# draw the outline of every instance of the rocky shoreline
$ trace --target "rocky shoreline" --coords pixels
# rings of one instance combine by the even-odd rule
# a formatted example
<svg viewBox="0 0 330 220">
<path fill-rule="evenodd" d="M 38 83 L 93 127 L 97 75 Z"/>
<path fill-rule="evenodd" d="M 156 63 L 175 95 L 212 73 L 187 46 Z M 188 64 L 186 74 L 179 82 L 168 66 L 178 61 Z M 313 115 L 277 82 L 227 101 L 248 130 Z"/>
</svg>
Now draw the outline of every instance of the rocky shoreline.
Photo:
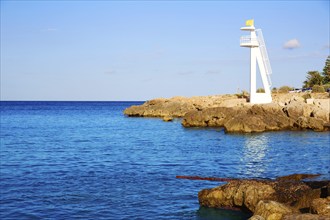
<svg viewBox="0 0 330 220">
<path fill-rule="evenodd" d="M 170 121 L 177 117 L 182 118 L 182 125 L 186 127 L 223 127 L 226 132 L 239 132 L 243 133 L 288 130 L 299 130 L 330 131 L 330 99 L 328 93 L 319 93 L 313 94 L 295 93 L 293 94 L 273 94 L 273 102 L 269 104 L 252 105 L 243 98 L 236 95 L 225 95 L 187 98 L 183 97 L 174 97 L 169 99 L 161 98 L 148 101 L 139 106 L 131 106 L 124 111 L 125 115 L 132 117 L 159 117 L 166 121 Z M 278 220 L 283 219 L 287 220 L 300 219 L 312 220 L 316 219 L 323 220 L 330 220 L 330 181 L 302 181 L 304 179 L 315 175 L 298 174 L 279 178 L 275 180 L 260 180 L 256 179 L 248 180 L 220 180 L 228 183 L 212 189 L 205 189 L 199 192 L 198 197 L 201 206 L 230 209 L 239 209 L 252 214 L 250 220 Z"/>
<path fill-rule="evenodd" d="M 311 94 L 297 93 L 289 94 L 273 94 L 273 102 L 269 104 L 265 104 L 253 105 L 247 102 L 246 98 L 242 98 L 236 95 L 225 95 L 193 97 L 189 98 L 183 97 L 174 97 L 169 99 L 161 98 L 148 101 L 139 106 L 131 106 L 124 111 L 125 115 L 133 117 L 160 117 L 167 121 L 171 121 L 174 117 L 178 117 L 182 118 L 182 125 L 186 127 L 224 127 L 226 132 L 240 132 L 244 133 L 257 132 L 287 130 L 303 130 L 326 131 L 330 131 L 330 99 L 328 93 L 321 93 Z"/>
<path fill-rule="evenodd" d="M 330 219 L 330 181 L 302 181 L 302 179 L 315 175 L 301 174 L 297 174 L 279 178 L 275 180 L 230 180 L 227 184 L 211 189 L 205 189 L 199 192 L 198 197 L 200 205 L 208 207 L 229 209 L 236 208 L 249 212 L 252 216 L 249 220 L 278 220 L 282 219 L 286 220 L 297 219 L 312 220 L 317 219 L 321 220 Z"/>
</svg>

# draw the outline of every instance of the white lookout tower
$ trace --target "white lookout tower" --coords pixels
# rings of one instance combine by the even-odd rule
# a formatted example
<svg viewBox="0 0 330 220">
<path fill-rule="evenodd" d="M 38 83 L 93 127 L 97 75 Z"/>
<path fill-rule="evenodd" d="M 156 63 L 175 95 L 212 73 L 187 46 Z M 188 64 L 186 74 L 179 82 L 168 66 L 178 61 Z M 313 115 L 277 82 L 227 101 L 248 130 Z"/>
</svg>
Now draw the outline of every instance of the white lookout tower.
<svg viewBox="0 0 330 220">
<path fill-rule="evenodd" d="M 240 47 L 249 47 L 251 52 L 250 75 L 250 103 L 258 104 L 267 103 L 272 103 L 271 90 L 270 92 L 271 82 L 270 75 L 272 72 L 266 48 L 261 29 L 255 29 L 254 24 L 254 20 L 246 20 L 246 27 L 242 27 L 241 30 L 246 31 L 250 31 L 250 35 L 240 37 Z M 256 93 L 257 87 L 256 83 L 257 79 L 257 74 L 256 62 L 258 65 L 265 93 Z"/>
</svg>

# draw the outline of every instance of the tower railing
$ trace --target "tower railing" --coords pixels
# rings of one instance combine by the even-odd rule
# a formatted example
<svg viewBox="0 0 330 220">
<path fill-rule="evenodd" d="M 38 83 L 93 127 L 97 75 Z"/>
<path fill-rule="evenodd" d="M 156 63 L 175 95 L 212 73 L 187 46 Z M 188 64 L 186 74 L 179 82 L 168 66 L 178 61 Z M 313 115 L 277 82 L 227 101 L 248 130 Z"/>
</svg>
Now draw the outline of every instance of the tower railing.
<svg viewBox="0 0 330 220">
<path fill-rule="evenodd" d="M 241 36 L 240 39 L 240 45 L 256 45 L 257 47 L 258 43 L 258 39 L 256 38 L 251 38 L 251 36 L 249 35 L 244 35 L 246 36 Z"/>
<path fill-rule="evenodd" d="M 257 29 L 256 32 L 256 33 L 258 40 L 260 51 L 262 56 L 263 62 L 265 69 L 269 85 L 270 88 L 272 84 L 270 76 L 272 74 L 272 70 L 270 64 L 266 47 L 263 36 L 261 29 Z"/>
</svg>

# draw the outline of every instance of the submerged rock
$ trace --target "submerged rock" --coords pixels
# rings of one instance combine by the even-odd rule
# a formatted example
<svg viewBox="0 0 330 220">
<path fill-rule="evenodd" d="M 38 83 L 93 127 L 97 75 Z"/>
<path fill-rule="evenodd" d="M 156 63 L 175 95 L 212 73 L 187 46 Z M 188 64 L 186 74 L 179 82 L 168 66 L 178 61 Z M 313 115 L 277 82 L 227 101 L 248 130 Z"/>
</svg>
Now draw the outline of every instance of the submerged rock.
<svg viewBox="0 0 330 220">
<path fill-rule="evenodd" d="M 164 118 L 163 116 L 163 121 L 168 122 L 173 121 L 173 117 L 169 116 L 165 116 Z"/>
</svg>

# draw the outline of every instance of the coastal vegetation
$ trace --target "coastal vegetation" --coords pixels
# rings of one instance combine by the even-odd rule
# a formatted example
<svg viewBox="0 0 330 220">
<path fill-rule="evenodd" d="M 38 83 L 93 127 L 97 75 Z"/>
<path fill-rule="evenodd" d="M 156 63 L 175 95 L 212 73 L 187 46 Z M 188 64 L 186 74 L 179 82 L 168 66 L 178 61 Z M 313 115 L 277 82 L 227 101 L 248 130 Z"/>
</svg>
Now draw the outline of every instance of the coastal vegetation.
<svg viewBox="0 0 330 220">
<path fill-rule="evenodd" d="M 306 79 L 303 83 L 303 88 L 313 88 L 313 92 L 324 92 L 328 89 L 330 88 L 330 56 L 328 56 L 323 69 L 323 72 L 321 73 L 318 71 L 308 71 L 307 74 Z"/>
<path fill-rule="evenodd" d="M 310 71 L 308 72 L 307 73 L 306 79 L 303 83 L 303 88 L 309 88 L 314 86 L 315 85 L 322 85 L 323 83 L 323 78 L 321 74 L 317 71 Z"/>
<path fill-rule="evenodd" d="M 325 66 L 323 70 L 322 77 L 323 75 L 323 83 L 326 84 L 330 84 L 330 56 L 328 56 L 326 62 L 325 61 Z"/>
<path fill-rule="evenodd" d="M 321 85 L 314 85 L 312 88 L 312 92 L 315 93 L 324 93 L 325 92 L 325 88 Z"/>
<path fill-rule="evenodd" d="M 258 88 L 256 92 L 259 93 L 265 93 L 265 92 L 264 88 Z"/>
<path fill-rule="evenodd" d="M 308 71 L 306 75 L 306 79 L 303 83 L 302 88 L 295 88 L 291 86 L 285 85 L 278 88 L 274 87 L 273 86 L 272 92 L 273 94 L 280 93 L 286 93 L 293 92 L 297 93 L 302 92 L 307 92 L 320 93 L 329 92 L 330 90 L 330 56 L 328 56 L 326 60 L 325 65 L 322 72 L 316 71 L 317 70 L 309 71 Z M 257 92 L 262 92 L 262 89 L 258 89 Z"/>
<path fill-rule="evenodd" d="M 287 86 L 283 86 L 281 87 L 276 91 L 279 93 L 287 93 L 292 90 L 293 90 L 293 87 Z"/>
<path fill-rule="evenodd" d="M 294 87 L 286 85 L 280 87 L 279 88 L 275 87 L 272 88 L 271 92 L 274 94 L 280 93 L 281 94 L 290 93 L 288 92 L 294 91 L 296 92 Z"/>
</svg>

